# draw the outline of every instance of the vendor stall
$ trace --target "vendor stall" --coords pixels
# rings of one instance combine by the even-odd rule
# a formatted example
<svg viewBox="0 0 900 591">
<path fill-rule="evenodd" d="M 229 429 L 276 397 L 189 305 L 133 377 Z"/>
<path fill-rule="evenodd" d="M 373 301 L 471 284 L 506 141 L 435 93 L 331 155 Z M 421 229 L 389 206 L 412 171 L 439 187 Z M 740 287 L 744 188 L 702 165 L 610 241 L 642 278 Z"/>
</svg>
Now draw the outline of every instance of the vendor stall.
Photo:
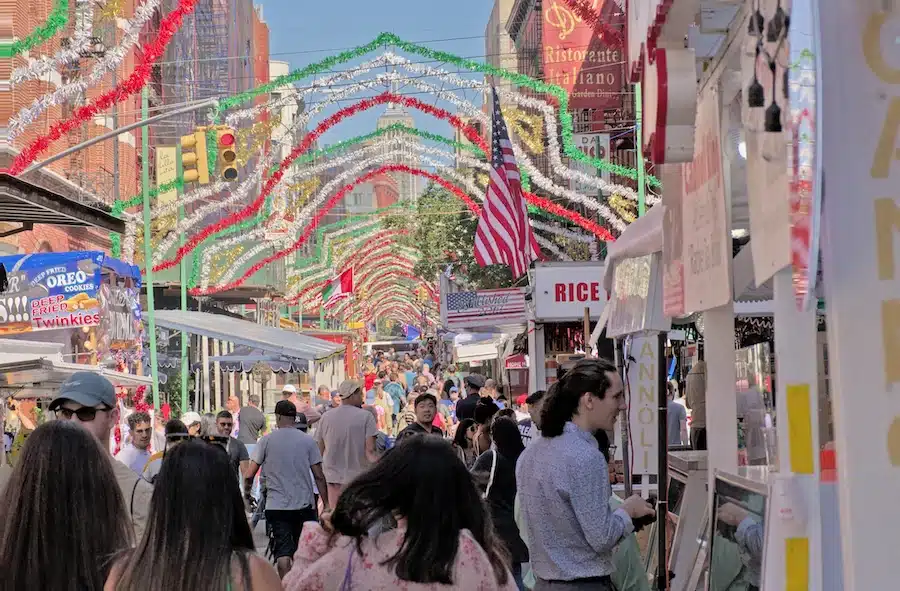
<svg viewBox="0 0 900 591">
<path fill-rule="evenodd" d="M 7 285 L 0 299 L 0 336 L 16 339 L 31 338 L 39 332 L 42 340 L 61 344 L 63 357 L 76 363 L 111 366 L 125 365 L 129 373 L 141 374 L 141 340 L 143 329 L 139 292 L 141 279 L 139 269 L 98 251 L 84 251 L 1 256 L 0 263 L 6 271 Z"/>
<path fill-rule="evenodd" d="M 708 446 L 709 510 L 696 536 L 702 541 L 685 589 L 813 589 L 832 588 L 834 562 L 821 559 L 840 541 L 854 564 L 842 577 L 849 588 L 869 590 L 891 585 L 893 578 L 884 540 L 870 533 L 888 526 L 870 507 L 891 504 L 880 492 L 896 489 L 896 474 L 886 454 L 871 458 L 871 449 L 893 449 L 873 435 L 896 414 L 883 391 L 896 379 L 879 379 L 890 341 L 872 337 L 884 297 L 891 264 L 876 266 L 870 202 L 879 221 L 894 214 L 877 214 L 882 192 L 870 183 L 873 176 L 887 180 L 891 168 L 886 157 L 881 168 L 861 146 L 874 145 L 881 136 L 884 112 L 875 96 L 890 97 L 878 34 L 896 13 L 877 3 L 756 0 L 734 3 L 640 0 L 630 6 L 628 31 L 632 80 L 643 84 L 642 147 L 662 185 L 662 245 L 631 257 L 662 251 L 655 262 L 647 259 L 649 285 L 661 283 L 665 316 L 691 319 L 702 334 L 706 367 L 705 417 Z M 839 301 L 827 301 L 828 314 L 845 329 L 828 335 L 829 345 L 845 352 L 834 365 L 847 371 L 843 383 L 835 376 L 834 401 L 847 425 L 837 425 L 840 477 L 842 526 L 852 527 L 853 535 L 823 535 L 824 498 L 819 482 L 820 415 L 818 318 L 816 312 L 823 152 L 831 155 L 839 187 L 826 205 L 834 208 L 832 241 L 822 252 L 827 284 Z M 774 314 L 774 370 L 768 383 L 755 368 L 763 352 L 736 345 L 736 317 L 761 307 Z M 777 434 L 777 442 L 763 438 L 753 462 L 764 465 L 740 467 L 738 417 L 759 411 L 738 406 L 739 394 L 756 391 L 762 400 L 762 429 Z M 848 368 L 872 381 L 866 391 L 885 403 L 861 404 L 851 395 L 861 390 Z M 836 129 L 842 113 L 865 113 L 865 122 L 856 120 L 848 137 Z M 820 144 L 817 120 L 835 124 L 830 145 Z M 658 204 L 619 237 L 624 244 L 658 208 Z M 820 44 L 820 22 L 829 26 L 829 40 L 842 31 L 841 43 Z M 821 84 L 829 60 L 836 72 L 831 90 Z M 772 301 L 744 296 L 769 285 Z M 670 557 L 684 576 L 681 553 Z M 774 413 L 765 398 L 774 395 Z M 848 173 L 848 158 L 856 168 Z"/>
<path fill-rule="evenodd" d="M 532 272 L 532 296 L 529 309 L 528 354 L 531 367 L 529 374 L 529 391 L 545 390 L 556 380 L 559 367 L 567 362 L 572 355 L 585 354 L 589 332 L 589 322 L 599 320 L 607 298 L 600 279 L 603 274 L 603 262 L 538 262 Z M 611 344 L 603 339 L 604 350 L 611 358 Z"/>
<path fill-rule="evenodd" d="M 156 325 L 169 329 L 182 331 L 228 342 L 251 349 L 257 349 L 267 354 L 307 362 L 309 378 L 314 385 L 323 384 L 333 388 L 343 380 L 346 374 L 344 361 L 345 349 L 343 345 L 300 333 L 263 325 L 232 317 L 201 312 L 192 312 L 173 310 L 160 310 L 156 312 Z M 263 395 L 263 402 L 268 407 L 274 407 L 280 387 L 271 377 L 275 375 L 270 366 L 266 371 L 256 371 L 253 379 L 247 379 L 248 390 L 258 388 Z M 202 369 L 210 372 L 208 358 Z M 271 387 L 265 386 L 271 381 Z"/>
</svg>

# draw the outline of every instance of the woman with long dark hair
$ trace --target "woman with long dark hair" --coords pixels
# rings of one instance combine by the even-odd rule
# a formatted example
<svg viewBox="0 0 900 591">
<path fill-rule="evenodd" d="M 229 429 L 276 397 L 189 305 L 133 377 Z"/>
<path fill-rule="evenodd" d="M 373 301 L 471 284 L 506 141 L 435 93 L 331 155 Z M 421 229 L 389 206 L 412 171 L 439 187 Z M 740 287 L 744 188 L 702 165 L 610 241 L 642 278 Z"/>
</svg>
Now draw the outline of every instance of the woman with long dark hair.
<svg viewBox="0 0 900 591">
<path fill-rule="evenodd" d="M 451 589 L 465 591 L 475 589 L 513 591 L 517 588 L 510 573 L 503 544 L 496 539 L 490 516 L 469 474 L 448 443 L 440 438 L 416 435 L 408 438 L 384 455 L 377 464 L 354 480 L 342 493 L 333 514 L 323 516 L 323 524 L 306 523 L 291 571 L 284 579 L 286 591 L 331 591 L 362 588 L 372 591 Z M 376 522 L 391 514 L 397 519 L 398 527 L 372 538 L 367 534 Z"/>
<path fill-rule="evenodd" d="M 125 554 L 113 569 L 105 587 L 106 591 L 154 591 L 158 589 L 169 591 L 195 591 L 201 589 L 220 591 L 265 591 L 281 589 L 278 575 L 270 564 L 254 553 L 254 543 L 244 510 L 244 503 L 227 453 L 222 446 L 195 440 L 183 442 L 167 454 L 154 488 L 147 528 L 143 538 L 134 550 Z"/>
<path fill-rule="evenodd" d="M 476 431 L 476 425 L 474 419 L 465 419 L 456 426 L 456 431 L 452 443 L 453 448 L 461 462 L 465 465 L 467 469 L 471 468 L 476 458 L 474 452 L 474 438 Z"/>
<path fill-rule="evenodd" d="M 519 589 L 524 589 L 522 578 L 522 563 L 529 561 L 528 549 L 521 537 L 515 519 L 514 511 L 517 488 L 515 471 L 517 459 L 525 449 L 517 424 L 507 417 L 495 415 L 491 429 L 492 444 L 490 449 L 478 457 L 472 471 L 480 475 L 486 484 L 484 496 L 488 503 L 498 535 L 505 545 L 512 559 L 511 569 Z"/>
<path fill-rule="evenodd" d="M 90 433 L 76 424 L 66 421 L 51 421 L 33 430 L 23 447 L 20 458 L 0 498 L 0 588 L 4 591 L 101 591 L 114 555 L 132 544 L 133 529 L 113 471 L 109 454 Z"/>
</svg>

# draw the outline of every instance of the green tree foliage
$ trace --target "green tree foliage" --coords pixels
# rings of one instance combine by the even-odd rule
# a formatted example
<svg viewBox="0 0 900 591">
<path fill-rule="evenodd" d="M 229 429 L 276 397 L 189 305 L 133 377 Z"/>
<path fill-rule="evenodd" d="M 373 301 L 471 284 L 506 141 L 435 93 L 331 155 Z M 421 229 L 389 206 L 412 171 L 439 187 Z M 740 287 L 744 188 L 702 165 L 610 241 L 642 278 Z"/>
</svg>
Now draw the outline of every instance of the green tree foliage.
<svg viewBox="0 0 900 591">
<path fill-rule="evenodd" d="M 385 226 L 408 229 L 410 234 L 401 239 L 405 244 L 420 251 L 421 257 L 414 270 L 417 275 L 426 278 L 434 278 L 451 263 L 459 283 L 475 289 L 488 289 L 508 287 L 514 284 L 509 268 L 503 265 L 479 266 L 472 255 L 477 219 L 457 197 L 442 187 L 432 183 L 425 190 L 418 200 L 415 214 L 389 217 L 384 222 Z"/>
</svg>

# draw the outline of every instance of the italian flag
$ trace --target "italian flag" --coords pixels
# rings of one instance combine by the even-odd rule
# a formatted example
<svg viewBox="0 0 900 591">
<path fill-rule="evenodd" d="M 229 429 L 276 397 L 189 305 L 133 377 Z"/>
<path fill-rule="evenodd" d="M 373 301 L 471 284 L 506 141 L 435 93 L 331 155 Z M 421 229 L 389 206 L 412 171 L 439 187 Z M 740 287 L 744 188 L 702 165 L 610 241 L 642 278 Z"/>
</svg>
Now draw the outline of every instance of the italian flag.
<svg viewBox="0 0 900 591">
<path fill-rule="evenodd" d="M 331 279 L 326 285 L 322 293 L 322 298 L 325 307 L 330 307 L 342 299 L 350 297 L 353 291 L 353 269 L 351 268 Z"/>
</svg>

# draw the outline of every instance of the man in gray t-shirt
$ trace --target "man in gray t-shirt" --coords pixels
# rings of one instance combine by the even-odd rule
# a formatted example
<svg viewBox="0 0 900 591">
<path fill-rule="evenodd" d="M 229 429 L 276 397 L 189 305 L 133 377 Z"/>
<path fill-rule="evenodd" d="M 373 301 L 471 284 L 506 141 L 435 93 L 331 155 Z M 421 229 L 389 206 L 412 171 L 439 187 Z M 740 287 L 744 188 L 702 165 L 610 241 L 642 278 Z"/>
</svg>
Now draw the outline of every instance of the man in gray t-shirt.
<svg viewBox="0 0 900 591">
<path fill-rule="evenodd" d="M 267 488 L 267 496 L 265 516 L 271 532 L 273 551 L 279 573 L 283 577 L 292 567 L 292 557 L 296 550 L 304 522 L 317 520 L 313 483 L 314 477 L 325 508 L 329 507 L 328 491 L 322 467 L 322 459 L 318 446 L 311 436 L 295 428 L 296 406 L 286 399 L 276 403 L 275 412 L 277 429 L 259 440 L 254 450 L 245 477 L 252 478 L 264 465 Z"/>
</svg>

